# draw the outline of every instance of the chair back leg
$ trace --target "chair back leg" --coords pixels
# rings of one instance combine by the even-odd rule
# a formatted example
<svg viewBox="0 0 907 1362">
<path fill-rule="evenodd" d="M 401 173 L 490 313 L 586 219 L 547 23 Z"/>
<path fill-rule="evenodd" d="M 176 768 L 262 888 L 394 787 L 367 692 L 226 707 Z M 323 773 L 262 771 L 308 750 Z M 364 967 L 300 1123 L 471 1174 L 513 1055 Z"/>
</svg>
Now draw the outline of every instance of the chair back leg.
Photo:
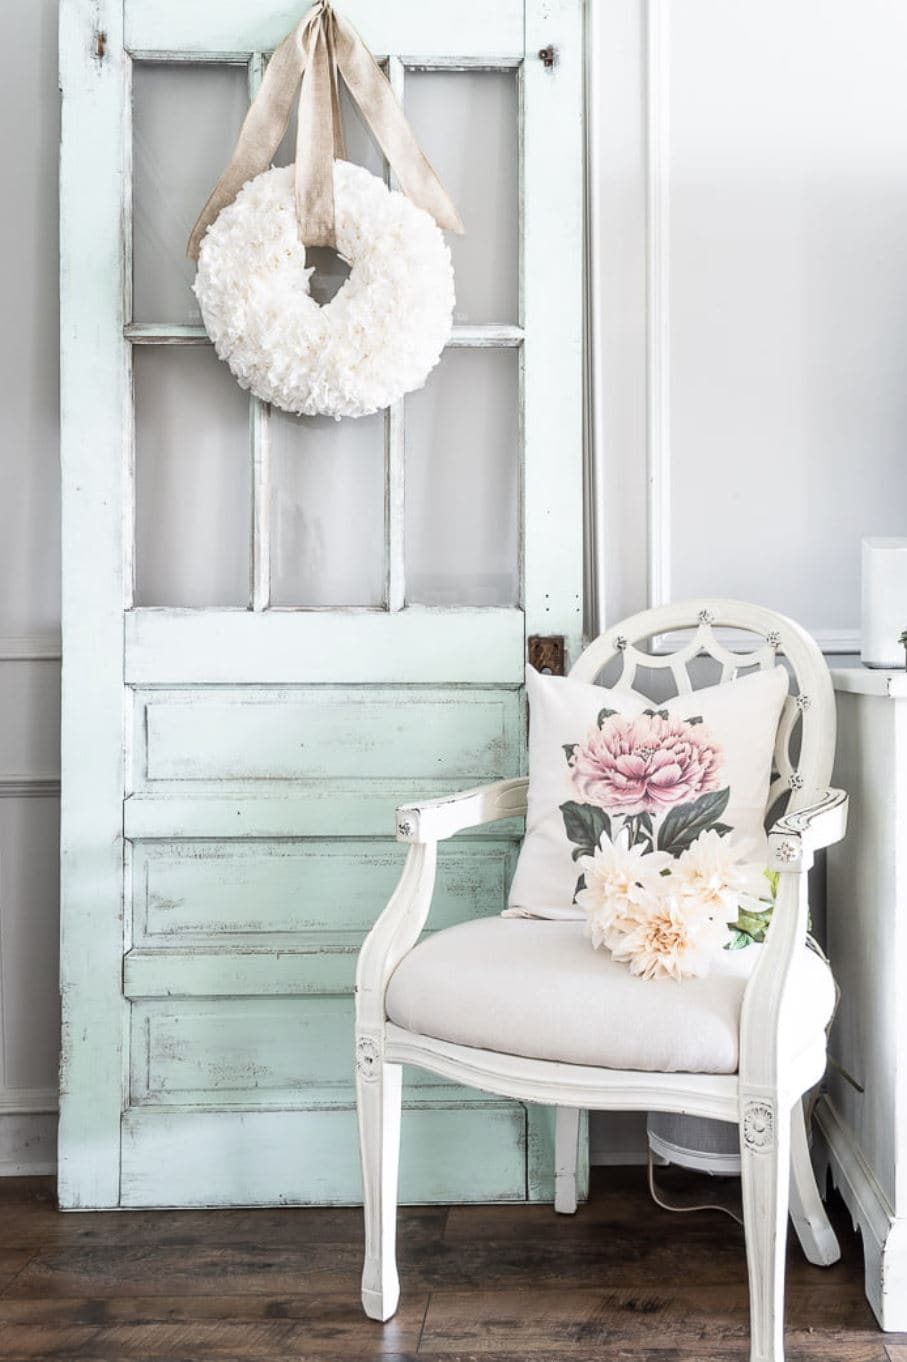
<svg viewBox="0 0 907 1362">
<path fill-rule="evenodd" d="M 750 1362 L 784 1362 L 783 1332 L 784 1324 L 784 1283 L 790 1173 L 790 1137 L 791 1113 L 769 1098 L 744 1096 L 741 1102 L 740 1139 L 743 1206 L 750 1303 Z"/>
<path fill-rule="evenodd" d="M 791 1152 L 790 1215 L 806 1259 L 817 1266 L 830 1266 L 840 1259 L 841 1251 L 837 1238 L 828 1218 L 816 1181 L 810 1154 L 803 1101 L 794 1104 L 791 1115 Z"/>
<path fill-rule="evenodd" d="M 363 1189 L 365 1234 L 365 1258 L 362 1280 L 362 1301 L 365 1312 L 372 1319 L 386 1321 L 395 1313 L 400 1295 L 395 1253 L 398 1169 L 402 1094 L 402 1065 L 385 1063 L 376 1053 L 368 1052 L 365 1062 L 357 1062 L 357 1102 Z"/>
<path fill-rule="evenodd" d="M 579 1147 L 579 1132 L 581 1112 L 578 1108 L 557 1107 L 555 1114 L 555 1211 L 564 1214 L 574 1214 L 577 1209 L 577 1167 Z"/>
</svg>

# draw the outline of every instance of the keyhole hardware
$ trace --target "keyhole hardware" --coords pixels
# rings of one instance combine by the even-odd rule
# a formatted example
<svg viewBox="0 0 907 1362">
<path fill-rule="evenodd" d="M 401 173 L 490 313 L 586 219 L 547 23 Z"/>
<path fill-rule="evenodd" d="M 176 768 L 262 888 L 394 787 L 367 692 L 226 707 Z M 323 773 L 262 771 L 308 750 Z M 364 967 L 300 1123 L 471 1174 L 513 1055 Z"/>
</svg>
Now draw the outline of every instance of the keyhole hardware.
<svg viewBox="0 0 907 1362">
<path fill-rule="evenodd" d="M 556 58 L 556 52 L 554 46 L 550 44 L 539 50 L 538 55 L 539 59 L 543 62 L 544 67 L 549 70 L 554 66 Z"/>
<path fill-rule="evenodd" d="M 544 636 L 534 635 L 528 639 L 528 662 L 535 670 L 541 673 L 560 676 L 564 676 L 566 657 L 564 636 Z"/>
</svg>

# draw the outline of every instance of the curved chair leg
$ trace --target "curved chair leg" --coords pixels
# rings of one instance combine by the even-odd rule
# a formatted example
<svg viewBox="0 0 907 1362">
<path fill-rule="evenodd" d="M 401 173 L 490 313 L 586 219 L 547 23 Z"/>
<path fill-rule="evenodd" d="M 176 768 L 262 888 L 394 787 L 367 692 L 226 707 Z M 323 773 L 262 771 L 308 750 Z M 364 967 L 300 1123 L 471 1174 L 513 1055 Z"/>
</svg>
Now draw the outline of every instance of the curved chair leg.
<svg viewBox="0 0 907 1362">
<path fill-rule="evenodd" d="M 357 1099 L 363 1186 L 365 1230 L 365 1260 L 362 1278 L 362 1301 L 365 1312 L 372 1319 L 386 1321 L 395 1313 L 400 1295 L 395 1255 L 397 1188 L 402 1090 L 402 1066 L 378 1060 L 365 1072 L 357 1072 Z"/>
<path fill-rule="evenodd" d="M 778 1109 L 778 1104 L 760 1096 L 743 1100 L 740 1127 L 741 1166 L 744 1220 L 750 1301 L 750 1362 L 783 1362 L 784 1280 L 790 1173 L 790 1111 Z"/>
<path fill-rule="evenodd" d="M 809 1262 L 819 1266 L 830 1266 L 841 1258 L 840 1246 L 829 1220 L 816 1183 L 809 1149 L 804 1110 L 802 1101 L 795 1104 L 791 1114 L 790 1215 L 804 1254 Z"/>
<path fill-rule="evenodd" d="M 555 1117 L 555 1212 L 572 1215 L 577 1209 L 577 1171 L 580 1110 L 576 1108 L 557 1107 Z"/>
</svg>

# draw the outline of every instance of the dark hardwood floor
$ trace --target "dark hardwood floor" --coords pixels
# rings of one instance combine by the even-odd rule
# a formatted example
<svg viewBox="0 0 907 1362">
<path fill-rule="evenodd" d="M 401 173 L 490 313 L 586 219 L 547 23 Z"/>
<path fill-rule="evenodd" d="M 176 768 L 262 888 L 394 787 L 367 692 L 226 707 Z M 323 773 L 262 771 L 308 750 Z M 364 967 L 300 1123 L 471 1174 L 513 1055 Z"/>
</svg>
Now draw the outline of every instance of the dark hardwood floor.
<svg viewBox="0 0 907 1362">
<path fill-rule="evenodd" d="M 360 1311 L 361 1214 L 354 1208 L 58 1214 L 51 1179 L 0 1180 L 0 1359 L 77 1359 L 81 1362 L 298 1362 L 430 1359 L 437 1362 L 621 1362 L 630 1358 L 666 1362 L 746 1362 L 747 1298 L 742 1229 L 716 1212 L 672 1216 L 650 1203 L 642 1169 L 597 1169 L 590 1201 L 574 1218 L 556 1216 L 549 1205 L 403 1209 L 399 1216 L 400 1311 L 385 1327 L 366 1320 Z M 862 1247 L 836 1197 L 831 1209 L 843 1247 L 843 1261 L 826 1271 L 807 1264 L 793 1239 L 788 1253 L 787 1362 L 907 1362 L 907 1335 L 881 1334 L 862 1295 Z M 698 1190 L 691 1175 L 667 1169 L 660 1176 L 679 1196 Z M 697 1184 L 714 1194 L 715 1183 L 705 1178 Z"/>
</svg>

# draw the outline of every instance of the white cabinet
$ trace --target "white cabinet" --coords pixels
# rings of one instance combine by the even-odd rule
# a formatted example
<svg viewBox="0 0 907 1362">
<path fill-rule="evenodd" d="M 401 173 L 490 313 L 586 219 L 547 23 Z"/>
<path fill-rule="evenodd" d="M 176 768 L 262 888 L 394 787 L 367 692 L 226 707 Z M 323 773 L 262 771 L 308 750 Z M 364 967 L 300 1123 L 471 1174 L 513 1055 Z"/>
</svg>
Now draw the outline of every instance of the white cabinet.
<svg viewBox="0 0 907 1362">
<path fill-rule="evenodd" d="M 884 1330 L 907 1330 L 907 672 L 875 671 L 855 667 L 834 671 L 838 718 L 837 755 L 834 782 L 850 791 L 849 835 L 828 853 L 828 951 L 842 993 L 829 1051 L 863 1088 L 858 1092 L 833 1068 L 829 1068 L 828 1095 L 819 1106 L 818 1119 L 828 1147 L 833 1177 L 862 1233 L 866 1263 L 866 1294 Z"/>
</svg>

